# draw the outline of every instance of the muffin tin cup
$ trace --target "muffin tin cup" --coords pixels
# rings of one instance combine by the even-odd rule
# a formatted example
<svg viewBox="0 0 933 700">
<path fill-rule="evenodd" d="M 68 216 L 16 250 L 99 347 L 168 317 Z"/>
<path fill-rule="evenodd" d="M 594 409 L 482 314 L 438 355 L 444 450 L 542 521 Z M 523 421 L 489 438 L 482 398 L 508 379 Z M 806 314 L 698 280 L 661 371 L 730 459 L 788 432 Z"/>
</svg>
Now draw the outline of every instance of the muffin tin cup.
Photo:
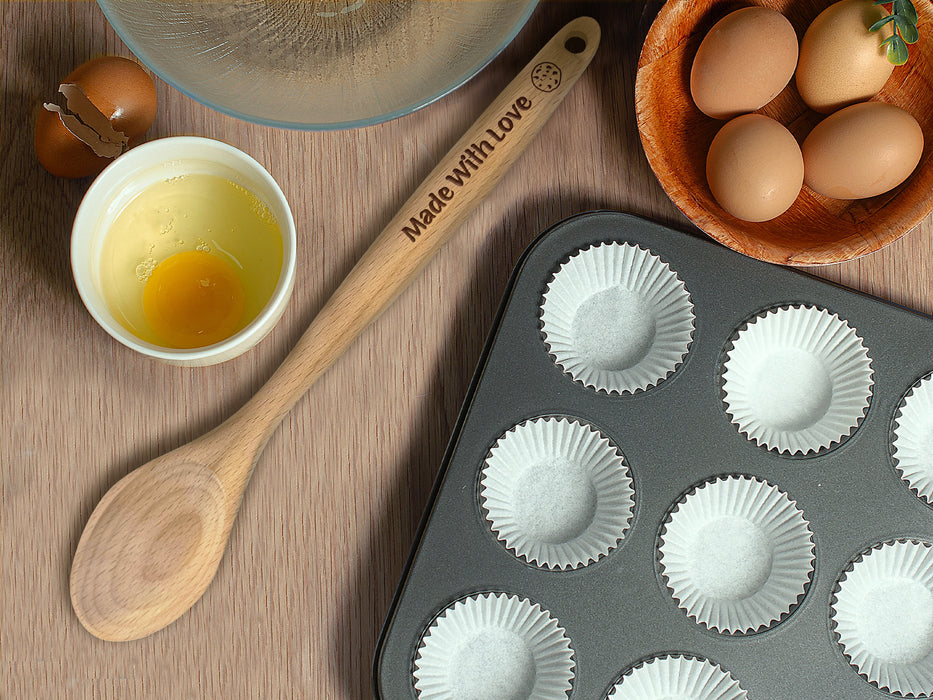
<svg viewBox="0 0 933 700">
<path fill-rule="evenodd" d="M 723 371 L 723 391 L 727 412 L 739 431 L 760 446 L 792 454 L 807 454 L 819 451 L 847 437 L 855 430 L 868 407 L 872 384 L 871 362 L 867 350 L 854 329 L 838 316 L 816 306 L 792 305 L 772 309 L 753 318 L 737 335 L 725 360 Z"/>
<path fill-rule="evenodd" d="M 529 700 L 566 700 L 572 682 L 574 666 L 570 641 L 556 620 L 538 605 L 520 597 L 503 593 L 485 593 L 471 596 L 456 602 L 440 613 L 425 633 L 414 664 L 413 677 L 418 700 L 447 700 L 458 698 L 525 698 Z"/>
<path fill-rule="evenodd" d="M 766 482 L 749 476 L 732 475 L 706 482 L 687 494 L 673 509 L 659 536 L 659 563 L 663 577 L 680 608 L 698 623 L 718 632 L 745 634 L 767 628 L 779 621 L 797 605 L 809 586 L 815 558 L 813 536 L 803 514 L 783 491 Z"/>
<path fill-rule="evenodd" d="M 728 671 L 706 659 L 676 654 L 655 656 L 639 664 L 625 674 L 620 681 L 614 684 L 607 696 L 607 700 L 658 700 L 672 698 L 691 700 L 747 700 L 748 696 L 739 683 Z"/>
<path fill-rule="evenodd" d="M 545 342 L 556 363 L 575 380 L 599 391 L 622 394 L 643 391 L 666 379 L 679 365 L 688 351 L 694 327 L 692 303 L 683 283 L 672 269 L 656 255 L 635 245 L 608 243 L 578 251 L 559 267 L 543 296 L 540 314 Z"/>
<path fill-rule="evenodd" d="M 613 684 L 654 657 L 709 658 L 730 674 L 750 698 L 844 698 L 848 700 L 890 700 L 891 695 L 852 666 L 837 638 L 831 615 L 838 575 L 867 544 L 905 538 L 933 543 L 933 509 L 910 491 L 895 469 L 893 440 L 907 389 L 930 373 L 933 319 L 821 281 L 800 272 L 761 263 L 694 236 L 617 212 L 591 212 L 563 221 L 542 234 L 524 253 L 513 273 L 452 434 L 411 553 L 377 647 L 374 665 L 375 695 L 386 700 L 418 700 L 413 671 L 426 629 L 450 603 L 479 591 L 503 591 L 532 600 L 555 619 L 572 642 L 574 669 L 570 698 L 606 698 Z M 595 431 L 619 450 L 632 485 L 634 506 L 622 539 L 598 560 L 573 568 L 546 567 L 518 555 L 496 533 L 481 500 L 482 478 L 497 441 L 522 425 L 560 419 Z M 675 369 L 653 388 L 624 392 L 597 391 L 572 377 L 556 362 L 542 330 L 542 298 L 564 264 L 585 250 L 612 245 L 636 247 L 664 262 L 688 291 L 694 326 L 686 352 Z M 832 445 L 805 454 L 764 448 L 737 430 L 723 403 L 723 366 L 741 331 L 751 320 L 778 308 L 812 308 L 839 319 L 852 330 L 870 358 L 871 387 L 867 410 L 862 406 L 856 427 Z M 775 487 L 801 535 L 800 517 L 813 538 L 797 537 L 797 577 L 778 607 L 750 623 L 721 623 L 722 631 L 700 623 L 679 606 L 661 570 L 659 545 L 672 518 L 701 486 L 725 479 Z M 566 495 L 551 486 L 543 490 L 558 504 Z"/>
<path fill-rule="evenodd" d="M 893 429 L 893 456 L 897 470 L 913 492 L 927 503 L 933 505 L 933 374 L 929 374 L 916 382 L 905 396 L 895 415 Z"/>
<path fill-rule="evenodd" d="M 517 556 L 534 565 L 552 569 L 568 569 L 581 567 L 609 553 L 625 537 L 634 507 L 634 493 L 623 455 L 608 439 L 591 426 L 566 418 L 541 418 L 522 423 L 504 434 L 491 450 L 481 475 L 480 498 L 492 531 Z"/>
<path fill-rule="evenodd" d="M 879 544 L 859 556 L 839 580 L 831 613 L 835 633 L 846 657 L 855 669 L 869 681 L 882 689 L 903 697 L 927 697 L 933 695 L 933 544 L 908 539 Z"/>
</svg>

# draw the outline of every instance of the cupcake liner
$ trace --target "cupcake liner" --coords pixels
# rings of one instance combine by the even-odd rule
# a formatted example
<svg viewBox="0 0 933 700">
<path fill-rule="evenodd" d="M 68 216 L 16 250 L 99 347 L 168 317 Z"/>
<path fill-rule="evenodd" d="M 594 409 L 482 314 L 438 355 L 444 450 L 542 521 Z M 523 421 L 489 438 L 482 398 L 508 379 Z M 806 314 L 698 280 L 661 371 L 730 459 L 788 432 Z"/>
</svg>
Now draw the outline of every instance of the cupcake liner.
<svg viewBox="0 0 933 700">
<path fill-rule="evenodd" d="M 425 633 L 415 659 L 413 673 L 415 689 L 420 700 L 493 700 L 497 699 L 566 700 L 574 674 L 573 654 L 568 637 L 555 618 L 536 604 L 524 599 L 503 593 L 475 595 L 456 602 L 440 613 Z"/>
<path fill-rule="evenodd" d="M 914 541 L 898 541 L 885 543 L 868 551 L 840 578 L 831 611 L 831 616 L 839 643 L 852 666 L 869 681 L 884 690 L 907 697 L 924 697 L 933 695 L 933 544 Z"/>
<path fill-rule="evenodd" d="M 893 454 L 896 468 L 912 490 L 929 504 L 933 504 L 933 376 L 928 375 L 915 383 L 904 399 L 895 415 L 893 445 Z"/>
<path fill-rule="evenodd" d="M 673 698 L 680 700 L 746 700 L 748 696 L 731 674 L 718 665 L 704 659 L 680 655 L 660 655 L 640 664 L 627 673 L 609 692 L 606 700 L 666 700 Z"/>
<path fill-rule="evenodd" d="M 574 379 L 589 387 L 612 393 L 632 393 L 650 388 L 668 377 L 683 360 L 691 343 L 694 327 L 693 305 L 684 284 L 664 261 L 640 247 L 625 243 L 607 243 L 580 250 L 558 269 L 543 298 L 541 317 L 545 342 L 556 363 Z"/>
<path fill-rule="evenodd" d="M 739 431 L 762 447 L 792 454 L 816 452 L 850 435 L 858 425 L 868 406 L 873 383 L 870 357 L 861 339 L 845 321 L 823 309 L 809 306 L 792 306 L 771 310 L 753 319 L 736 337 L 724 363 L 723 388 L 727 412 Z"/>
<path fill-rule="evenodd" d="M 627 532 L 634 508 L 634 489 L 623 455 L 609 440 L 590 425 L 575 420 L 551 417 L 531 420 L 516 426 L 502 436 L 491 450 L 481 474 L 480 497 L 492 530 L 516 556 L 538 566 L 554 569 L 578 568 L 596 560 L 616 547 Z"/>
<path fill-rule="evenodd" d="M 813 568 L 814 556 L 813 535 L 802 513 L 785 493 L 769 483 L 747 476 L 729 476 L 706 482 L 689 494 L 674 507 L 659 536 L 659 560 L 661 571 L 678 605 L 699 623 L 719 632 L 744 634 L 764 628 L 784 618 L 806 592 Z"/>
</svg>

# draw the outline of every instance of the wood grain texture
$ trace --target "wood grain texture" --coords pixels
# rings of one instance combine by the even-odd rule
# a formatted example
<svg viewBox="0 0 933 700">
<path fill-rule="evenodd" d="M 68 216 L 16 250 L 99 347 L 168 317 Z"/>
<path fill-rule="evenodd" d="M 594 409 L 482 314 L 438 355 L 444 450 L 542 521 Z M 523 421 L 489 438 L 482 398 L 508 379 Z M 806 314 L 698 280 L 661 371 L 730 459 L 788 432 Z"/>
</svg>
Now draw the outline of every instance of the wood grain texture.
<svg viewBox="0 0 933 700">
<path fill-rule="evenodd" d="M 602 207 L 631 211 L 697 233 L 667 198 L 648 167 L 635 126 L 634 87 L 639 48 L 661 3 L 543 3 L 510 47 L 476 78 L 442 101 L 394 122 L 347 132 L 301 133 L 248 125 L 204 108 L 157 81 L 161 106 L 149 138 L 186 133 L 220 138 L 252 154 L 274 174 L 292 204 L 299 231 L 299 273 L 291 304 L 275 330 L 251 352 L 226 364 L 200 369 L 165 366 L 134 355 L 99 329 L 82 306 L 69 275 L 67 242 L 70 224 L 88 182 L 51 178 L 34 159 L 31 134 L 37 110 L 75 66 L 100 53 L 128 54 L 93 2 L 8 2 L 2 5 L 3 154 L 0 242 L 2 249 L 2 575 L 2 676 L 0 694 L 5 698 L 369 698 L 372 651 L 464 395 L 510 272 L 522 249 L 545 227 L 571 214 Z M 355 262 L 431 168 L 547 38 L 569 20 L 584 13 L 600 21 L 604 35 L 594 62 L 529 150 L 429 266 L 299 402 L 264 450 L 214 581 L 191 611 L 168 628 L 137 642 L 112 645 L 86 633 L 69 605 L 68 574 L 80 532 L 103 493 L 129 470 L 213 428 L 240 407 L 266 380 Z M 854 262 L 816 269 L 817 275 L 933 314 L 933 224 L 930 217 L 894 244 Z"/>
<path fill-rule="evenodd" d="M 149 635 L 174 621 L 201 597 L 216 571 L 250 476 L 269 438 L 292 407 L 414 279 L 519 158 L 584 72 L 599 45 L 599 25 L 585 16 L 561 28 L 502 91 L 428 175 L 344 279 L 270 379 L 240 410 L 208 433 L 138 468 L 114 485 L 95 508 L 79 540 L 70 574 L 70 592 L 74 610 L 87 630 L 107 641 L 131 641 Z M 546 83 L 536 82 L 535 71 L 545 65 L 550 79 Z M 581 51 L 571 52 L 564 48 L 571 39 L 583 42 Z"/>
<path fill-rule="evenodd" d="M 721 243 L 753 257 L 775 263 L 798 265 L 827 264 L 853 259 L 882 248 L 922 222 L 933 210 L 933 73 L 933 5 L 918 2 L 920 41 L 911 47 L 911 58 L 906 65 L 896 68 L 875 100 L 900 106 L 917 119 L 926 137 L 919 164 L 906 182 L 887 193 L 865 199 L 847 201 L 825 197 L 805 185 L 793 205 L 778 218 L 758 223 L 743 221 L 727 213 L 714 199 L 706 180 L 706 158 L 711 141 L 725 122 L 705 116 L 695 105 L 690 94 L 690 72 L 697 49 L 711 27 L 730 12 L 753 3 L 730 0 L 671 0 L 660 12 L 647 37 L 640 60 L 636 88 L 636 110 L 645 151 L 667 194 L 693 222 Z M 808 109 L 801 98 L 792 79 L 784 91 L 758 111 L 785 125 L 800 143 L 825 116 Z M 800 38 L 817 14 L 831 4 L 833 0 L 763 0 L 755 3 L 785 13 Z"/>
</svg>

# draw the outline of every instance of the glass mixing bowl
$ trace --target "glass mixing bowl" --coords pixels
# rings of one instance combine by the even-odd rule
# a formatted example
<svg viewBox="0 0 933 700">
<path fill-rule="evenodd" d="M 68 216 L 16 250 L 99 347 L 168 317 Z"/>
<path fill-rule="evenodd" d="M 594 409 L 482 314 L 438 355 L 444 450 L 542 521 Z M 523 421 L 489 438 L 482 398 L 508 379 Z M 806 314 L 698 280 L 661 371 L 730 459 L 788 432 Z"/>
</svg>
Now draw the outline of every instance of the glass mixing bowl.
<svg viewBox="0 0 933 700">
<path fill-rule="evenodd" d="M 148 0 L 98 0 L 99 5 L 121 39 L 155 74 L 185 94 L 214 109 L 248 121 L 286 128 L 317 130 L 357 127 L 388 120 L 421 108 L 466 82 L 508 45 L 531 14 L 538 0 Z"/>
</svg>

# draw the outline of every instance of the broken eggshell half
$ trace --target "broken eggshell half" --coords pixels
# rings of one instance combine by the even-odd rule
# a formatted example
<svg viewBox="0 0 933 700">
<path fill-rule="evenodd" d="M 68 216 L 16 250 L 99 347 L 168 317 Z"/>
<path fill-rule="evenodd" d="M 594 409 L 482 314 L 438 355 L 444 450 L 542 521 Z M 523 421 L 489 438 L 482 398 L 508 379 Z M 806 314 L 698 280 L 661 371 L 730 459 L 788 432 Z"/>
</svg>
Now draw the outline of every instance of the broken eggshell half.
<svg viewBox="0 0 933 700">
<path fill-rule="evenodd" d="M 39 161 L 51 174 L 62 177 L 84 177 L 98 173 L 114 158 L 136 143 L 148 129 L 154 120 L 157 103 L 156 89 L 150 75 L 135 61 L 117 56 L 103 56 L 84 63 L 65 78 L 58 89 L 65 100 L 65 106 L 46 102 L 36 118 L 35 147 Z"/>
</svg>

